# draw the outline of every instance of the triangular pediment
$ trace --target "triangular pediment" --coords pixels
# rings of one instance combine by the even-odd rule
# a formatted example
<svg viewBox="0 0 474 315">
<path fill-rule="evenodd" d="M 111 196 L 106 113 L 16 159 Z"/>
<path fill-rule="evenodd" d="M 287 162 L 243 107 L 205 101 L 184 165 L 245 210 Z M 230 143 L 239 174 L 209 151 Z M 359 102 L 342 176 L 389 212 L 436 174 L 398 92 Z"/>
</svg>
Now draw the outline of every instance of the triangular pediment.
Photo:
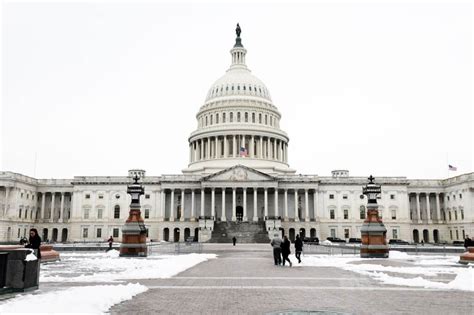
<svg viewBox="0 0 474 315">
<path fill-rule="evenodd" d="M 267 174 L 245 166 L 241 165 L 237 165 L 232 167 L 207 176 L 202 179 L 205 181 L 271 181 L 275 180 L 275 178 Z"/>
</svg>

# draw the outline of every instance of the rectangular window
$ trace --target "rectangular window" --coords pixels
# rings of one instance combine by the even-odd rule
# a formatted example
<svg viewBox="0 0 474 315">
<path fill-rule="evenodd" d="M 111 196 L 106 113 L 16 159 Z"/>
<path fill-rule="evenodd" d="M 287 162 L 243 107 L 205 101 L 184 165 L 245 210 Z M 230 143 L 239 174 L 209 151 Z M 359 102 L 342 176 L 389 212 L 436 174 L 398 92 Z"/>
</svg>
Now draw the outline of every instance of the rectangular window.
<svg viewBox="0 0 474 315">
<path fill-rule="evenodd" d="M 464 213 L 463 209 L 460 210 L 461 216 L 461 220 L 464 220 Z"/>
<path fill-rule="evenodd" d="M 18 228 L 17 238 L 20 238 L 21 234 L 21 230 L 22 229 Z"/>
<path fill-rule="evenodd" d="M 344 210 L 344 219 L 347 220 L 348 220 L 348 210 L 346 210 L 348 209 Z"/>
<path fill-rule="evenodd" d="M 102 236 L 102 229 L 101 228 L 97 228 L 96 232 L 96 236 L 97 238 L 101 238 Z"/>
<path fill-rule="evenodd" d="M 345 229 L 344 230 L 344 236 L 346 239 L 350 237 L 349 233 L 349 229 L 347 228 Z"/>
<path fill-rule="evenodd" d="M 150 199 L 150 194 L 145 194 L 145 199 Z"/>
<path fill-rule="evenodd" d="M 459 199 L 462 199 L 462 194 L 459 194 Z"/>
<path fill-rule="evenodd" d="M 450 232 L 450 239 L 453 240 L 453 234 L 451 229 Z"/>
<path fill-rule="evenodd" d="M 119 229 L 118 228 L 114 228 L 113 231 L 113 237 L 115 237 L 115 238 L 119 237 Z"/>
<path fill-rule="evenodd" d="M 103 194 L 99 194 L 98 197 L 99 199 L 103 199 L 104 197 L 104 195 Z"/>
<path fill-rule="evenodd" d="M 97 211 L 97 217 L 98 219 L 102 219 L 103 213 L 103 209 L 99 208 Z"/>
<path fill-rule="evenodd" d="M 115 206 L 114 211 L 114 219 L 119 219 L 120 217 L 120 208 L 117 204 L 117 206 Z"/>
<path fill-rule="evenodd" d="M 396 220 L 396 210 L 392 210 L 391 212 L 391 216 L 392 220 Z"/>
<path fill-rule="evenodd" d="M 335 219 L 335 211 L 334 210 L 330 210 L 330 219 Z"/>
<path fill-rule="evenodd" d="M 454 214 L 455 220 L 459 220 L 458 219 L 457 211 L 454 211 Z"/>
<path fill-rule="evenodd" d="M 336 229 L 332 228 L 330 231 L 331 235 L 331 237 L 336 237 Z"/>
<path fill-rule="evenodd" d="M 348 199 L 348 195 L 343 195 L 343 199 Z"/>
<path fill-rule="evenodd" d="M 24 193 L 21 193 L 21 198 L 23 198 Z"/>
<path fill-rule="evenodd" d="M 22 216 L 22 210 L 20 207 L 19 212 L 19 218 L 23 217 Z"/>
<path fill-rule="evenodd" d="M 398 239 L 398 230 L 396 229 L 392 229 L 392 238 L 394 239 Z"/>
<path fill-rule="evenodd" d="M 393 194 L 391 194 L 390 197 L 391 200 L 394 200 L 395 199 L 395 195 Z"/>
<path fill-rule="evenodd" d="M 366 218 L 365 211 L 365 206 L 361 205 L 360 208 L 360 219 L 364 219 Z"/>
<path fill-rule="evenodd" d="M 89 219 L 89 211 L 91 210 L 87 209 L 84 209 L 84 219 Z"/>
<path fill-rule="evenodd" d="M 83 238 L 88 238 L 88 228 L 83 228 Z"/>
<path fill-rule="evenodd" d="M 329 197 L 329 199 L 334 199 L 334 195 L 332 194 L 330 194 Z"/>
<path fill-rule="evenodd" d="M 449 221 L 453 220 L 452 219 L 451 211 L 448 212 Z"/>
<path fill-rule="evenodd" d="M 90 199 L 90 194 L 86 194 L 85 197 L 85 199 Z"/>
<path fill-rule="evenodd" d="M 145 209 L 145 211 L 144 218 L 147 219 L 149 218 L 150 209 Z"/>
<path fill-rule="evenodd" d="M 462 233 L 463 239 L 467 238 L 466 237 L 465 234 L 465 230 L 463 228 Z"/>
<path fill-rule="evenodd" d="M 460 231 L 456 230 L 456 240 L 460 239 L 459 238 L 459 232 Z"/>
</svg>

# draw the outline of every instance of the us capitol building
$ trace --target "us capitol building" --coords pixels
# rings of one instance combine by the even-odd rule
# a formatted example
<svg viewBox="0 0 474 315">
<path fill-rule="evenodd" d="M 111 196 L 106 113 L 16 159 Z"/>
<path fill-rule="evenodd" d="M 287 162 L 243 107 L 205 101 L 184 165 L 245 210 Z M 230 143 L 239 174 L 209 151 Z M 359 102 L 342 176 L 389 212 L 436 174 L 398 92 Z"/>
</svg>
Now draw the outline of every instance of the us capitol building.
<svg viewBox="0 0 474 315">
<path fill-rule="evenodd" d="M 289 165 L 289 137 L 280 127 L 281 114 L 273 103 L 268 89 L 247 67 L 245 59 L 247 51 L 242 44 L 239 26 L 235 43 L 231 51 L 231 66 L 211 87 L 204 103 L 197 114 L 197 129 L 189 135 L 189 165 L 179 175 L 147 176 L 143 179 L 146 191 L 141 200 L 143 216 L 150 240 L 183 241 L 191 237 L 204 242 L 230 242 L 233 235 L 243 242 L 266 242 L 276 229 L 293 239 L 296 234 L 324 239 L 329 236 L 343 238 L 360 237 L 360 229 L 366 214 L 366 200 L 361 187 L 367 183 L 366 177 L 351 177 L 348 170 L 334 170 L 332 176 L 298 175 Z M 72 179 L 38 179 L 3 170 L 0 174 L 0 242 L 16 242 L 35 226 L 44 240 L 63 242 L 86 241 L 102 241 L 112 235 L 117 241 L 121 240 L 121 228 L 128 216 L 130 197 L 126 193 L 126 185 L 130 183 L 129 176 L 76 176 Z M 387 237 L 417 242 L 432 242 L 462 240 L 466 234 L 474 235 L 474 172 L 440 180 L 411 180 L 404 177 L 376 177 L 377 183 L 383 185 L 379 209 L 387 229 Z"/>
</svg>

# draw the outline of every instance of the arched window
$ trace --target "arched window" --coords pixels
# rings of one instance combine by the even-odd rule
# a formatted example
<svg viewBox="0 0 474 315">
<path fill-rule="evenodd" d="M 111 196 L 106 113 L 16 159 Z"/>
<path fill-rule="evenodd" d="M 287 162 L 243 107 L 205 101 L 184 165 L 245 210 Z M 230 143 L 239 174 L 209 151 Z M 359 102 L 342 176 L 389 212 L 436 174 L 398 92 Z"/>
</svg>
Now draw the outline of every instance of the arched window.
<svg viewBox="0 0 474 315">
<path fill-rule="evenodd" d="M 234 86 L 233 84 L 231 88 L 232 90 L 233 92 L 234 90 Z"/>
<path fill-rule="evenodd" d="M 222 116 L 222 122 L 225 123 L 226 121 L 226 113 L 223 113 Z"/>
<path fill-rule="evenodd" d="M 246 90 L 246 86 L 244 84 L 243 88 L 244 92 Z"/>
<path fill-rule="evenodd" d="M 245 122 L 248 122 L 248 114 L 246 111 L 244 115 L 246 116 L 244 116 L 245 118 Z"/>
<path fill-rule="evenodd" d="M 206 115 L 205 120 L 205 126 L 209 125 L 208 124 L 208 118 Z"/>
<path fill-rule="evenodd" d="M 230 115 L 230 122 L 233 122 L 233 112 L 231 112 Z"/>
<path fill-rule="evenodd" d="M 227 87 L 226 85 L 226 91 L 230 90 L 229 89 L 228 85 Z"/>
<path fill-rule="evenodd" d="M 211 113 L 210 118 L 210 125 L 214 124 L 213 123 L 213 116 Z"/>
<path fill-rule="evenodd" d="M 252 113 L 252 123 L 255 123 L 255 113 Z"/>
<path fill-rule="evenodd" d="M 220 123 L 219 122 L 219 115 L 217 112 L 216 117 L 216 124 Z"/>
<path fill-rule="evenodd" d="M 237 90 L 240 90 L 240 85 L 238 85 L 237 88 Z"/>
<path fill-rule="evenodd" d="M 268 115 L 265 115 L 265 125 L 269 124 L 268 123 Z"/>
<path fill-rule="evenodd" d="M 239 111 L 237 114 L 237 122 L 240 122 L 241 120 L 241 114 Z"/>
<path fill-rule="evenodd" d="M 262 121 L 262 115 L 263 114 L 259 113 L 259 122 L 261 125 Z"/>
<path fill-rule="evenodd" d="M 118 205 L 117 204 L 114 208 L 114 219 L 119 219 L 120 217 L 120 206 Z"/>
</svg>

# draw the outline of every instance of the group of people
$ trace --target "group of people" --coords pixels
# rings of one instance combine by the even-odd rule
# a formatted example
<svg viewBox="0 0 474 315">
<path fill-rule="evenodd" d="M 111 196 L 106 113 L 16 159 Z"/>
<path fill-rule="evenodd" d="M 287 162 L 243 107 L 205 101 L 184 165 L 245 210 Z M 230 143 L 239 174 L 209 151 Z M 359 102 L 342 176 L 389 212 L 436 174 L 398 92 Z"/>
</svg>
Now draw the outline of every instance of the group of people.
<svg viewBox="0 0 474 315">
<path fill-rule="evenodd" d="M 285 262 L 288 262 L 290 267 L 292 267 L 292 263 L 288 256 L 291 254 L 291 243 L 287 236 L 284 236 L 282 241 L 278 233 L 274 233 L 274 237 L 270 243 L 273 249 L 274 264 L 277 266 L 285 266 Z M 295 249 L 295 256 L 299 263 L 301 263 L 301 253 L 303 249 L 303 243 L 299 235 L 297 235 L 295 241 L 294 245 Z"/>
<path fill-rule="evenodd" d="M 474 247 L 474 237 L 471 239 L 470 237 L 469 239 L 469 235 L 466 235 L 466 237 L 464 241 L 464 246 L 466 249 L 466 251 L 468 247 Z"/>
</svg>

